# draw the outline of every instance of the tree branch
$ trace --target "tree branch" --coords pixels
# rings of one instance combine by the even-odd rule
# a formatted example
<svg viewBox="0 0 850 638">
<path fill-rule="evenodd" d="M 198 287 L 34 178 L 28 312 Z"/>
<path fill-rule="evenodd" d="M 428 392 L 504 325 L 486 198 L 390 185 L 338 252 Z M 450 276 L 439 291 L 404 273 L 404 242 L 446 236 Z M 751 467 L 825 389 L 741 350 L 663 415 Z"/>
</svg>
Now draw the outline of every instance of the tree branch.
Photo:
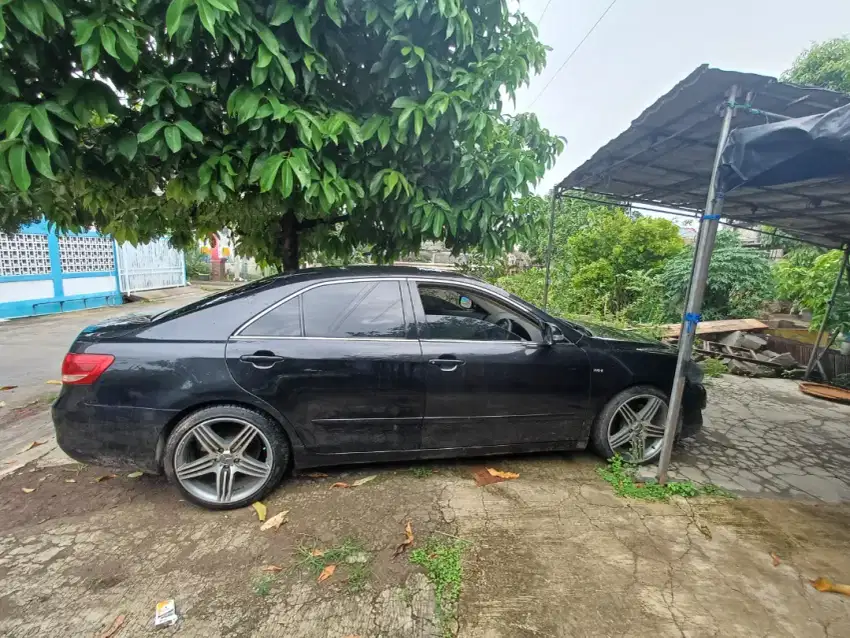
<svg viewBox="0 0 850 638">
<path fill-rule="evenodd" d="M 349 216 L 347 214 L 327 219 L 320 219 L 306 220 L 299 222 L 297 227 L 299 231 L 309 229 L 321 224 L 333 224 L 349 220 Z"/>
</svg>

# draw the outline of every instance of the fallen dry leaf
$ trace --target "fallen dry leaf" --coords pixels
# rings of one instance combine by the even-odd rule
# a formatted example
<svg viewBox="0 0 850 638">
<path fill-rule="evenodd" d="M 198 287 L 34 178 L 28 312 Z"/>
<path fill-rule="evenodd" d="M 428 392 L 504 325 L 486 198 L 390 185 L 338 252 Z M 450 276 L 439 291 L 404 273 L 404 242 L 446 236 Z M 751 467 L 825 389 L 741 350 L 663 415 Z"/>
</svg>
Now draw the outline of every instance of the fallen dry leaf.
<svg viewBox="0 0 850 638">
<path fill-rule="evenodd" d="M 127 477 L 133 479 L 141 477 L 144 473 L 141 471 L 136 471 L 127 475 Z"/>
<path fill-rule="evenodd" d="M 65 481 L 63 482 L 70 483 L 76 483 L 76 480 L 74 479 L 65 479 Z"/>
<path fill-rule="evenodd" d="M 492 468 L 487 468 L 487 472 L 492 476 L 501 478 L 507 480 L 517 479 L 520 475 L 517 473 L 500 471 Z"/>
<path fill-rule="evenodd" d="M 55 385 L 62 385 L 62 381 L 60 380 L 49 380 L 45 382 L 46 384 Z"/>
<path fill-rule="evenodd" d="M 264 572 L 268 572 L 277 573 L 282 571 L 283 569 L 282 567 L 275 565 L 267 565 L 262 568 L 263 573 Z"/>
<path fill-rule="evenodd" d="M 18 387 L 19 386 L 11 385 L 7 385 L 3 386 L 0 386 L 0 391 L 7 391 L 12 390 Z"/>
<path fill-rule="evenodd" d="M 334 573 L 336 568 L 336 564 L 330 564 L 325 567 L 320 574 L 317 582 L 322 582 L 326 580 L 331 577 Z"/>
<path fill-rule="evenodd" d="M 773 566 L 776 567 L 781 563 L 781 559 L 780 558 L 775 552 L 772 552 L 769 554 L 772 560 Z"/>
<path fill-rule="evenodd" d="M 289 511 L 287 510 L 279 513 L 267 520 L 261 527 L 261 531 L 265 531 L 271 529 L 278 530 L 285 521 L 285 517 Z"/>
<path fill-rule="evenodd" d="M 304 474 L 305 477 L 318 479 L 319 478 L 327 478 L 329 475 L 325 473 L 319 472 L 309 472 L 311 473 Z"/>
<path fill-rule="evenodd" d="M 38 441 L 36 440 L 31 442 L 21 450 L 21 452 L 25 452 L 38 446 L 42 445 L 47 442 L 45 441 Z"/>
<path fill-rule="evenodd" d="M 352 483 L 350 487 L 358 487 L 363 485 L 377 478 L 377 475 L 372 475 L 357 480 Z"/>
<path fill-rule="evenodd" d="M 399 555 L 403 553 L 414 541 L 414 535 L 412 530 L 412 526 L 409 520 L 405 528 L 405 539 L 402 543 L 398 545 L 394 553 L 394 557 Z"/>
<path fill-rule="evenodd" d="M 846 596 L 850 596 L 850 585 L 833 583 L 830 579 L 822 577 L 816 580 L 810 581 L 814 588 L 821 592 L 830 592 L 842 594 Z"/>
<path fill-rule="evenodd" d="M 324 555 L 324 550 L 314 549 L 309 554 L 313 557 L 320 557 Z"/>
<path fill-rule="evenodd" d="M 118 476 L 115 474 L 106 474 L 108 475 L 103 475 L 98 477 L 93 481 L 97 483 L 102 482 L 111 479 L 115 478 Z"/>
<path fill-rule="evenodd" d="M 502 478 L 490 475 L 486 468 L 481 467 L 474 471 L 473 475 L 476 485 L 480 487 L 483 486 L 504 481 Z"/>
<path fill-rule="evenodd" d="M 102 634 L 100 638 L 112 638 L 119 630 L 123 625 L 126 619 L 125 615 L 120 615 L 116 617 L 111 626 Z"/>
<path fill-rule="evenodd" d="M 29 494 L 35 491 L 35 488 L 22 488 L 22 491 L 27 494 Z"/>
<path fill-rule="evenodd" d="M 267 512 L 267 507 L 261 502 L 254 502 L 251 507 L 256 511 L 259 521 L 263 522 L 266 520 Z"/>
<path fill-rule="evenodd" d="M 347 483 L 342 482 L 338 482 L 331 485 L 331 489 L 334 488 L 347 488 L 352 487 Z"/>
</svg>

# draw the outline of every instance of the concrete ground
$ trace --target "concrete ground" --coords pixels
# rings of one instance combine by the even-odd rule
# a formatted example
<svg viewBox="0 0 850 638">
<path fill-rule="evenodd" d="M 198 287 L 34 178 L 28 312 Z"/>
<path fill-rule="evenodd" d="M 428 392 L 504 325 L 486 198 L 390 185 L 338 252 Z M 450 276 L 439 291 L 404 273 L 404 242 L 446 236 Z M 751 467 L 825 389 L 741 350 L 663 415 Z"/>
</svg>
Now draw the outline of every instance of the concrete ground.
<svg viewBox="0 0 850 638">
<path fill-rule="evenodd" d="M 188 504 L 159 477 L 110 476 L 109 470 L 68 463 L 50 439 L 46 400 L 38 401 L 76 331 L 112 310 L 0 326 L 0 377 L 25 398 L 0 411 L 0 438 L 8 452 L 11 429 L 26 440 L 44 436 L 44 445 L 0 461 L 0 542 L 0 636 L 102 636 L 120 615 L 125 621 L 112 636 L 285 636 L 289 638 L 414 637 L 524 638 L 590 636 L 850 636 L 850 597 L 816 591 L 808 581 L 821 576 L 850 583 L 850 509 L 848 483 L 850 409 L 801 395 L 793 382 L 726 377 L 713 381 L 705 431 L 675 452 L 676 472 L 737 490 L 739 499 L 708 497 L 654 504 L 617 498 L 595 472 L 601 463 L 590 455 L 549 455 L 489 459 L 485 465 L 519 473 L 519 479 L 478 487 L 472 477 L 483 461 L 328 469 L 329 477 L 289 477 L 265 502 L 270 516 L 288 509 L 287 522 L 278 530 L 261 531 L 253 509 L 213 513 Z M 438 611 L 436 589 L 407 553 L 393 557 L 409 521 L 414 534 L 413 550 L 428 547 L 429 560 L 457 542 L 463 549 L 462 591 L 456 617 Z M 157 633 L 152 624 L 155 602 L 175 598 L 181 622 L 174 628 Z M 310 555 L 313 550 L 337 555 L 334 575 L 320 583 L 316 577 L 326 559 Z M 332 488 L 332 484 L 377 475 L 360 488 Z M 13 338 L 16 351 L 5 355 Z M 263 572 L 271 564 L 281 571 Z"/>
</svg>

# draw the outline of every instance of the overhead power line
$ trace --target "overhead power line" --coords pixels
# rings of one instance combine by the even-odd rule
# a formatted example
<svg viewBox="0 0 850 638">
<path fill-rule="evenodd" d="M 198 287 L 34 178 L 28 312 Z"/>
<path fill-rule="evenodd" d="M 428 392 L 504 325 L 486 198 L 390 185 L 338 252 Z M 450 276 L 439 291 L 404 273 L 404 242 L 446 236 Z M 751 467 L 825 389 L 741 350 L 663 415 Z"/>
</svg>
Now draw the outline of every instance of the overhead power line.
<svg viewBox="0 0 850 638">
<path fill-rule="evenodd" d="M 552 0 L 549 0 L 545 6 L 542 12 L 537 21 L 538 26 L 540 24 L 548 9 L 552 2 Z"/>
<path fill-rule="evenodd" d="M 614 6 L 618 0 L 613 0 L 601 15 L 588 31 L 551 78 L 544 87 L 537 95 L 527 108 L 530 109 L 545 92 L 560 73 L 567 65 L 590 36 Z"/>
</svg>

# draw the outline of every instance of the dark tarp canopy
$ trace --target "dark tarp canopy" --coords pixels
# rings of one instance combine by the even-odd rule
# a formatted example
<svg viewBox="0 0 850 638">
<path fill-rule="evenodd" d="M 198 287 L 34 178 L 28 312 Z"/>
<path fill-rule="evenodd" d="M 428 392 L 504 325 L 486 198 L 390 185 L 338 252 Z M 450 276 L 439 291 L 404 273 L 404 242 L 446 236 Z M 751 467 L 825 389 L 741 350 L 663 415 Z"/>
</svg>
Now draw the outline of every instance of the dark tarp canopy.
<svg viewBox="0 0 850 638">
<path fill-rule="evenodd" d="M 750 140 L 750 130 L 785 125 L 794 130 L 795 124 L 785 124 L 786 120 L 815 116 L 816 122 L 806 125 L 819 131 L 833 126 L 845 111 L 838 108 L 850 104 L 850 96 L 830 90 L 792 85 L 767 76 L 714 69 L 703 64 L 642 113 L 627 130 L 603 147 L 557 186 L 560 195 L 575 189 L 621 201 L 679 209 L 694 214 L 704 209 L 721 123 L 720 111 L 731 86 L 738 86 L 738 107 L 732 120 L 733 135 Z M 827 140 L 811 140 L 809 150 L 798 155 L 797 162 L 813 171 L 820 164 L 821 175 L 809 178 L 798 166 L 795 182 L 740 185 L 726 195 L 722 217 L 745 224 L 773 226 L 807 241 L 829 247 L 839 247 L 850 240 L 850 171 L 840 169 L 848 161 L 832 162 L 824 169 Z M 786 167 L 794 162 L 792 158 L 785 158 Z M 846 142 L 839 142 L 840 147 L 850 150 Z M 830 151 L 833 160 L 842 153 Z M 812 157 L 821 157 L 821 162 L 813 163 Z M 798 131 L 801 137 L 812 135 Z"/>
</svg>

